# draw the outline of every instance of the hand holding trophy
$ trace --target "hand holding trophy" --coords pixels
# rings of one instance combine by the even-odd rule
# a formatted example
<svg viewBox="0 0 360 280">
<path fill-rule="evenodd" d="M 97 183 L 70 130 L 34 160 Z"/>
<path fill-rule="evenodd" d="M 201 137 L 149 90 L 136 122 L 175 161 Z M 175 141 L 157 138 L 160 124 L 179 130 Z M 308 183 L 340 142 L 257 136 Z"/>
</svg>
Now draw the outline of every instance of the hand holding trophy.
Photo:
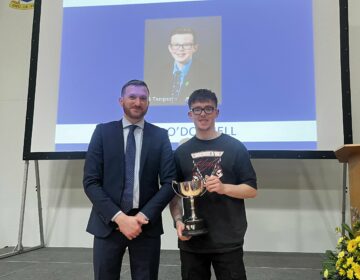
<svg viewBox="0 0 360 280">
<path fill-rule="evenodd" d="M 206 191 L 205 184 L 203 180 L 194 180 L 190 181 L 180 182 L 173 181 L 172 185 L 174 190 L 176 194 L 185 199 L 190 199 L 190 203 L 191 217 L 184 221 L 185 226 L 185 230 L 183 232 L 183 236 L 192 236 L 201 235 L 207 233 L 208 231 L 205 226 L 204 220 L 196 216 L 195 207 L 195 202 L 194 198 L 202 196 Z"/>
</svg>

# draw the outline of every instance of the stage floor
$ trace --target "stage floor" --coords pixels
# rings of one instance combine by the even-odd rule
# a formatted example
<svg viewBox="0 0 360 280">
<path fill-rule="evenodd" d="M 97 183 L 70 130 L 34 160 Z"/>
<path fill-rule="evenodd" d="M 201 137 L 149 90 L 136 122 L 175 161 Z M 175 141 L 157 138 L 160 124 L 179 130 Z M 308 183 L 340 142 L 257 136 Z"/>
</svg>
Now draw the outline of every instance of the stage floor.
<svg viewBox="0 0 360 280">
<path fill-rule="evenodd" d="M 92 265 L 92 250 L 87 248 L 44 248 L 38 250 L 27 252 L 26 253 L 0 259 L 0 280 L 85 280 L 89 280 L 93 279 Z M 300 253 L 280 253 L 258 252 L 245 252 L 244 256 L 248 280 L 316 280 L 321 279 L 321 262 L 324 254 Z M 161 257 L 159 273 L 159 280 L 172 280 L 181 279 L 180 272 L 180 263 L 178 251 L 168 250 L 161 251 Z M 125 257 L 121 275 L 121 279 L 127 280 L 131 280 L 128 257 Z M 0 249 L 1 254 L 11 251 L 10 248 Z M 214 275 L 212 279 L 216 279 Z"/>
</svg>

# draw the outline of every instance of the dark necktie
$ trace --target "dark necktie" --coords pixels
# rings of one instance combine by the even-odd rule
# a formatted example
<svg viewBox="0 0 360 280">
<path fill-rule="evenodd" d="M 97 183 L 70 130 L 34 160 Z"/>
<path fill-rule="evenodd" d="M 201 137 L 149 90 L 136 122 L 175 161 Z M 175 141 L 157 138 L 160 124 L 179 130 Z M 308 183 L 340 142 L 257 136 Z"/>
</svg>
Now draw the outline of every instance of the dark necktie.
<svg viewBox="0 0 360 280">
<path fill-rule="evenodd" d="M 121 204 L 121 210 L 127 214 L 133 207 L 133 199 L 134 177 L 135 161 L 136 147 L 134 134 L 134 130 L 138 127 L 135 125 L 130 125 L 129 128 L 125 153 L 125 182 L 124 187 Z"/>
<path fill-rule="evenodd" d="M 180 91 L 181 83 L 181 71 L 176 71 L 174 74 L 173 79 L 173 83 L 171 92 L 171 96 L 175 99 L 177 99 L 179 95 Z"/>
</svg>

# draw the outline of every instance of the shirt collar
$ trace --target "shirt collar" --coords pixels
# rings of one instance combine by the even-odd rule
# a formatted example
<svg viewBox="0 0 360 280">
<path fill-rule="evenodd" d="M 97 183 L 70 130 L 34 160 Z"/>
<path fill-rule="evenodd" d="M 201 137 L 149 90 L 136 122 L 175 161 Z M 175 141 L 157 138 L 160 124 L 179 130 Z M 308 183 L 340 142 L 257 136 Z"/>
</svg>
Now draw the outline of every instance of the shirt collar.
<svg viewBox="0 0 360 280">
<path fill-rule="evenodd" d="M 123 128 L 127 128 L 131 125 L 133 124 L 128 120 L 127 120 L 125 116 L 122 119 Z M 143 118 L 142 120 L 134 124 L 135 125 L 136 125 L 142 129 L 144 128 L 144 124 L 145 122 Z"/>
<path fill-rule="evenodd" d="M 189 72 L 191 64 L 192 64 L 192 60 L 191 60 L 186 64 L 185 64 L 182 70 L 179 69 L 176 63 L 177 62 L 174 62 L 173 73 L 174 74 L 176 73 L 174 72 L 180 71 L 182 76 L 188 75 L 186 74 Z"/>
</svg>

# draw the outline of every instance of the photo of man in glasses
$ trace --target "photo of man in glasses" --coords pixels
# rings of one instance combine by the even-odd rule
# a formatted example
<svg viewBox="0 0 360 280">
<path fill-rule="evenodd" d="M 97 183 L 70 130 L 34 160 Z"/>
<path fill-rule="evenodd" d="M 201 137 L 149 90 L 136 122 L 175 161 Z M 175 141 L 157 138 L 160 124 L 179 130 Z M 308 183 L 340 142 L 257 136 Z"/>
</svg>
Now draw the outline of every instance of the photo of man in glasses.
<svg viewBox="0 0 360 280">
<path fill-rule="evenodd" d="M 181 90 L 185 90 L 190 85 L 191 79 L 191 75 L 194 71 L 189 72 L 193 62 L 193 55 L 197 52 L 198 46 L 195 34 L 193 30 L 189 28 L 176 28 L 172 33 L 170 37 L 170 42 L 168 46 L 168 50 L 174 59 L 173 76 L 173 80 L 171 90 L 171 96 L 174 100 L 174 101 L 186 99 L 188 97 L 184 95 L 180 96 Z M 194 69 L 195 67 L 195 61 L 194 63 Z"/>
<path fill-rule="evenodd" d="M 198 39 L 198 35 L 193 28 L 187 27 L 177 27 L 170 32 L 168 38 L 167 49 L 171 62 L 164 65 L 154 65 L 150 68 L 145 67 L 145 77 L 148 82 L 154 89 L 154 94 L 149 101 L 154 105 L 186 105 L 188 98 L 193 91 L 198 88 L 208 88 L 220 92 L 221 77 L 220 70 L 220 48 L 216 51 L 202 51 L 208 47 L 201 44 Z M 220 45 L 219 40 L 214 45 Z M 201 49 L 203 56 L 199 55 Z M 207 38 L 212 38 L 208 33 Z M 204 62 L 203 57 L 208 57 Z"/>
</svg>

